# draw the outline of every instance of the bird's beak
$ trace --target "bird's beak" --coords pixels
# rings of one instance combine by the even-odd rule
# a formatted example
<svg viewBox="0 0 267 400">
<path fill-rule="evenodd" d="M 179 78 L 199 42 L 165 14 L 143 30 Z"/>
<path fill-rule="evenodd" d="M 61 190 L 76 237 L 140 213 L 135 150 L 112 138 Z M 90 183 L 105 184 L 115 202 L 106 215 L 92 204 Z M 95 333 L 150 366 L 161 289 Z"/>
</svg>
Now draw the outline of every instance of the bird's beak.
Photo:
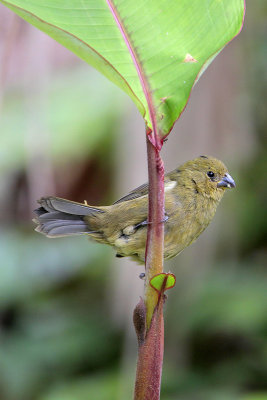
<svg viewBox="0 0 267 400">
<path fill-rule="evenodd" d="M 219 188 L 223 187 L 228 188 L 234 188 L 236 187 L 234 179 L 229 175 L 231 174 L 226 173 L 224 177 L 223 177 L 221 181 L 218 182 L 217 187 Z"/>
</svg>

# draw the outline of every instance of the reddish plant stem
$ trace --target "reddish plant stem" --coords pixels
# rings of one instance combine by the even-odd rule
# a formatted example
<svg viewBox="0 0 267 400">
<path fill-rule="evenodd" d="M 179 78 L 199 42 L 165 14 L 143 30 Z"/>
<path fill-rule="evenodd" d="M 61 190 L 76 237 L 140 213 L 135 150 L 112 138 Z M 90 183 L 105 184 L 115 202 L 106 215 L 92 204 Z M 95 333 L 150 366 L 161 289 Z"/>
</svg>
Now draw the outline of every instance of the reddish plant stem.
<svg viewBox="0 0 267 400">
<path fill-rule="evenodd" d="M 149 284 L 151 278 L 155 275 L 163 272 L 164 231 L 164 219 L 165 215 L 164 204 L 165 200 L 164 195 L 164 165 L 160 155 L 160 150 L 153 145 L 147 136 L 147 154 L 148 164 L 149 186 L 149 194 L 148 217 L 149 224 L 148 229 L 146 252 L 146 270 L 145 293 L 146 316 L 147 328 L 148 329 L 150 325 L 153 313 L 158 301 L 158 296 L 156 291 Z"/>
<path fill-rule="evenodd" d="M 138 352 L 138 357 L 136 378 L 134 398 L 136 400 L 160 400 L 160 392 L 162 369 L 164 346 L 164 327 L 163 312 L 164 294 L 161 294 L 153 316 L 149 330 L 143 343 L 140 344 Z"/>
<path fill-rule="evenodd" d="M 147 131 L 147 156 L 148 160 L 149 192 L 148 218 L 149 219 L 146 252 L 146 276 L 144 305 L 145 323 L 145 327 L 139 327 L 140 331 L 144 330 L 145 333 L 144 338 L 139 345 L 134 400 L 159 400 L 160 396 L 160 390 L 163 358 L 164 346 L 163 294 L 159 295 L 155 289 L 150 286 L 150 280 L 155 275 L 163 272 L 164 231 L 164 218 L 165 214 L 164 205 L 164 166 L 160 154 L 160 146 L 153 145 L 158 142 L 153 136 L 151 144 L 149 136 L 149 131 Z M 139 316 L 139 321 L 143 319 Z"/>
</svg>

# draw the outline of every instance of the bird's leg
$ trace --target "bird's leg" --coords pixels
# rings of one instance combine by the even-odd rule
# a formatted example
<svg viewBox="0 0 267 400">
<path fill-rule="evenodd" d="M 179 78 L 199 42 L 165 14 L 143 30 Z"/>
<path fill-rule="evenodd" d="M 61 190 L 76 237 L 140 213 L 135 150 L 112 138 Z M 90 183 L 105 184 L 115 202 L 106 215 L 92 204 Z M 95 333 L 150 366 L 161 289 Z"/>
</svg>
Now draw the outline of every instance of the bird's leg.
<svg viewBox="0 0 267 400">
<path fill-rule="evenodd" d="M 122 231 L 120 237 L 126 239 L 124 240 L 128 240 L 131 235 L 134 235 L 137 230 L 138 229 L 151 224 L 153 223 L 146 220 L 139 223 L 135 225 L 130 225 L 125 227 Z M 162 223 L 167 222 L 169 218 L 166 214 L 164 218 L 162 221 L 159 222 Z M 120 257 L 120 255 L 116 256 L 119 257 Z"/>
<path fill-rule="evenodd" d="M 164 223 L 168 221 L 169 218 L 168 215 L 165 214 L 164 218 L 161 222 L 160 220 L 160 223 Z"/>
<path fill-rule="evenodd" d="M 142 222 L 135 225 L 134 228 L 137 229 L 144 226 L 152 224 L 153 223 L 146 220 L 144 221 L 142 221 Z M 160 223 L 165 223 L 169 218 L 166 214 L 164 218 L 161 222 L 160 220 Z"/>
</svg>

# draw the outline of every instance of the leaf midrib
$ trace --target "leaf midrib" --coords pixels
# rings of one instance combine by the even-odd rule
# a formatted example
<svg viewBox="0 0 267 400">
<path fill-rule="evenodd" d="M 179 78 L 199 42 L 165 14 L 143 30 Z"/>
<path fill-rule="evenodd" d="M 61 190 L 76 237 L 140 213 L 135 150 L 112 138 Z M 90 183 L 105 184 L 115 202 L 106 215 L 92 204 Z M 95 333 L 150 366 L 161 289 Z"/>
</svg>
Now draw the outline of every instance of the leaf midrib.
<svg viewBox="0 0 267 400">
<path fill-rule="evenodd" d="M 149 138 L 153 145 L 157 147 L 159 151 L 162 146 L 161 141 L 159 137 L 156 120 L 155 106 L 154 106 L 151 94 L 151 91 L 149 87 L 149 83 L 143 68 L 142 63 L 139 58 L 136 50 L 133 44 L 130 39 L 130 36 L 126 28 L 121 19 L 118 11 L 112 0 L 106 0 L 112 14 L 124 41 L 128 49 L 134 64 L 139 77 L 140 82 L 145 96 L 148 108 L 149 116 L 152 126 L 152 130 L 151 134 Z"/>
</svg>

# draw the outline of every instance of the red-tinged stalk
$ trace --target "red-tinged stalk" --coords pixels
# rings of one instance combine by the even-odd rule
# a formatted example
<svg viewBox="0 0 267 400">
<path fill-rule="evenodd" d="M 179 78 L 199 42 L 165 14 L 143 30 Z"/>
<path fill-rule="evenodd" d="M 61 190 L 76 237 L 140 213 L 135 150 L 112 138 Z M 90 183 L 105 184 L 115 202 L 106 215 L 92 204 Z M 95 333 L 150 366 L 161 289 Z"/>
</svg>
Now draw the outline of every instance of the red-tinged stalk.
<svg viewBox="0 0 267 400">
<path fill-rule="evenodd" d="M 160 390 L 162 370 L 164 343 L 164 332 L 163 309 L 163 297 L 162 295 L 159 304 L 156 308 L 152 319 L 150 328 L 143 344 L 139 347 L 136 380 L 134 398 L 136 400 L 159 400 L 160 396 Z"/>
<path fill-rule="evenodd" d="M 160 392 L 162 369 L 164 346 L 164 328 L 163 311 L 164 297 L 165 299 L 164 290 L 167 280 L 167 276 L 163 283 L 162 288 L 160 293 L 157 293 L 157 304 L 152 317 L 151 324 L 143 341 L 142 338 L 142 329 L 140 329 L 140 323 L 136 328 L 139 339 L 138 360 L 137 369 L 134 398 L 136 400 L 160 400 Z M 137 313 L 143 310 L 142 301 L 140 301 L 136 308 Z M 138 329 L 140 330 L 138 334 Z"/>
<path fill-rule="evenodd" d="M 153 313 L 158 301 L 158 294 L 149 284 L 151 278 L 155 275 L 163 272 L 163 261 L 164 239 L 164 221 L 165 214 L 164 207 L 164 167 L 163 162 L 160 156 L 160 150 L 151 143 L 147 135 L 147 155 L 148 165 L 149 189 L 148 222 L 149 220 L 148 230 L 146 252 L 146 270 L 145 293 L 146 316 L 147 328 L 148 329 L 150 325 Z"/>
<path fill-rule="evenodd" d="M 141 314 L 144 314 L 144 318 L 140 318 L 140 303 L 135 309 L 134 319 L 138 313 L 139 326 L 141 321 L 145 321 L 145 326 L 136 329 L 143 333 L 137 333 L 139 345 L 134 400 L 159 400 L 164 348 L 163 296 L 163 290 L 160 295 L 149 283 L 152 277 L 163 272 L 164 231 L 164 218 L 165 214 L 164 205 L 164 166 L 160 154 L 160 146 L 154 145 L 159 142 L 158 137 L 150 137 L 151 131 L 147 129 L 147 152 L 149 183 L 148 230 L 146 252 L 146 274 L 144 302 Z M 139 337 L 143 337 L 142 341 Z"/>
</svg>

